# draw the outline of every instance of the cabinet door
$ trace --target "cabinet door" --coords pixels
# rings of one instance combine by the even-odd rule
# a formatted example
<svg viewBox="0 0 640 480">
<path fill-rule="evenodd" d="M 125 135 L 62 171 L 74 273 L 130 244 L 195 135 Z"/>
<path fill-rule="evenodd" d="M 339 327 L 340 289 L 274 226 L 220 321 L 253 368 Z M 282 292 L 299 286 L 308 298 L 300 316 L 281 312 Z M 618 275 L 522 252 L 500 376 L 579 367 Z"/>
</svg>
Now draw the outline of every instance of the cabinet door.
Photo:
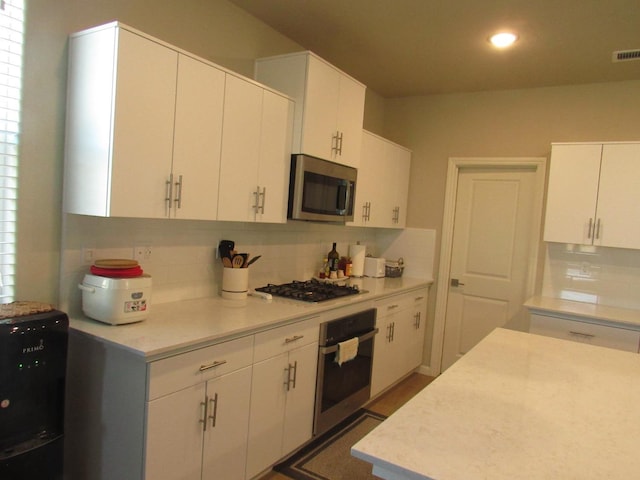
<svg viewBox="0 0 640 480">
<path fill-rule="evenodd" d="M 312 437 L 318 352 L 318 346 L 317 342 L 291 351 L 289 355 L 289 365 L 295 367 L 295 380 L 288 390 L 286 396 L 286 408 L 284 420 L 282 452 L 283 456 L 289 454 Z"/>
<path fill-rule="evenodd" d="M 260 188 L 259 210 L 255 215 L 256 222 L 286 223 L 288 195 L 288 187 L 291 158 L 291 143 L 293 104 L 290 100 L 264 89 L 262 109 L 262 124 L 260 140 L 260 158 L 257 184 Z"/>
<path fill-rule="evenodd" d="M 356 193 L 354 213 L 354 221 L 349 225 L 360 226 L 378 226 L 375 222 L 379 198 L 382 188 L 380 187 L 381 177 L 381 167 L 383 163 L 384 150 L 381 147 L 381 140 L 376 136 L 364 130 L 361 139 L 361 150 L 362 156 L 357 176 Z"/>
<path fill-rule="evenodd" d="M 340 87 L 340 76 L 339 72 L 327 64 L 311 55 L 308 56 L 306 95 L 305 94 L 302 142 L 302 152 L 308 154 L 332 161 L 335 157 L 335 136 L 337 132 L 337 125 L 338 103 Z"/>
<path fill-rule="evenodd" d="M 352 79 L 340 74 L 339 94 L 337 117 L 337 129 L 342 136 L 340 153 L 334 158 L 338 162 L 358 169 L 361 159 L 362 133 L 365 97 L 365 87 Z"/>
<path fill-rule="evenodd" d="M 390 185 L 388 189 L 390 196 L 389 206 L 391 209 L 391 218 L 389 226 L 397 228 L 403 228 L 406 223 L 411 158 L 411 152 L 397 145 L 390 143 L 386 143 L 386 178 L 390 178 Z"/>
<path fill-rule="evenodd" d="M 251 367 L 246 367 L 242 369 L 207 382 L 207 398 L 209 402 L 207 416 L 207 425 L 204 435 L 204 446 L 202 460 L 202 479 L 244 480 L 246 458 L 252 371 Z"/>
<path fill-rule="evenodd" d="M 288 369 L 288 353 L 282 354 L 254 364 L 251 394 L 251 401 L 246 474 L 247 478 L 252 478 L 281 458 L 284 414 L 286 402 L 286 391 L 285 382 Z"/>
<path fill-rule="evenodd" d="M 572 243 L 577 244 L 592 244 L 591 232 L 596 221 L 596 202 L 598 195 L 598 181 L 600 173 L 601 145 L 553 145 L 551 154 L 544 235 L 544 240 L 550 242 Z"/>
<path fill-rule="evenodd" d="M 427 319 L 427 305 L 428 291 L 424 290 L 413 294 L 414 303 L 409 325 L 409 344 L 406 350 L 408 357 L 407 365 L 409 370 L 416 368 L 422 364 L 425 335 Z"/>
<path fill-rule="evenodd" d="M 170 206 L 171 216 L 186 219 L 215 220 L 217 213 L 218 192 L 225 78 L 223 71 L 187 56 L 179 55 L 172 172 L 173 176 L 172 195 Z"/>
<path fill-rule="evenodd" d="M 259 159 L 263 88 L 227 73 L 226 78 L 222 149 L 218 203 L 218 220 L 233 221 L 253 221 L 255 217 L 257 178 Z"/>
<path fill-rule="evenodd" d="M 118 45 L 113 124 L 112 166 L 110 182 L 107 186 L 106 198 L 110 200 L 109 216 L 159 218 L 166 217 L 165 199 L 166 183 L 171 167 L 176 88 L 177 52 L 130 32 L 120 29 Z"/>
<path fill-rule="evenodd" d="M 594 243 L 602 246 L 640 249 L 640 187 L 640 144 L 604 144 L 603 149 L 598 196 L 597 215 L 598 226 Z"/>
<path fill-rule="evenodd" d="M 160 398 L 148 403 L 145 472 L 144 478 L 156 480 L 201 480 L 201 464 L 202 456 L 205 384 L 201 383 Z"/>
</svg>

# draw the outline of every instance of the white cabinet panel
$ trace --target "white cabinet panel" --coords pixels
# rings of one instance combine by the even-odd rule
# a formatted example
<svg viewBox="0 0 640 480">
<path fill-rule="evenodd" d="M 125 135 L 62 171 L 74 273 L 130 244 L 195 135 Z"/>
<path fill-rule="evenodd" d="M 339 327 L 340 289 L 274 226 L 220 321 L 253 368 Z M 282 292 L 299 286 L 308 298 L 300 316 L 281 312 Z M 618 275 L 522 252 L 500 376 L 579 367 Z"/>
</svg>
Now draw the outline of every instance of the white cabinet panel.
<svg viewBox="0 0 640 480">
<path fill-rule="evenodd" d="M 256 79 L 292 97 L 296 102 L 294 118 L 293 153 L 302 153 L 354 167 L 358 166 L 360 158 L 361 141 L 365 94 L 365 86 L 310 52 L 302 52 L 293 54 L 266 58 L 257 60 L 255 69 Z"/>
<path fill-rule="evenodd" d="M 404 228 L 406 221 L 411 155 L 411 151 L 367 131 L 362 132 L 362 156 L 358 172 L 354 213 L 354 220 L 350 225 L 390 228 Z"/>
<path fill-rule="evenodd" d="M 640 345 L 640 332 L 631 330 L 562 318 L 555 316 L 550 316 L 539 314 L 530 314 L 530 333 L 554 337 L 577 342 L 623 350 L 637 353 Z"/>
<path fill-rule="evenodd" d="M 186 219 L 207 220 L 215 220 L 217 213 L 218 191 L 222 134 L 222 121 L 225 81 L 225 75 L 223 71 L 185 55 L 179 54 L 172 171 L 172 186 L 170 204 L 170 216 Z"/>
<path fill-rule="evenodd" d="M 218 207 L 218 220 L 239 221 L 286 222 L 287 189 L 290 161 L 291 103 L 288 99 L 266 90 L 252 83 L 231 75 L 227 75 L 225 94 L 224 119 Z"/>
<path fill-rule="evenodd" d="M 551 156 L 544 236 L 544 241 L 626 248 L 640 248 L 640 223 L 632 221 L 640 216 L 640 191 L 637 187 L 640 182 L 640 143 L 612 143 L 608 144 L 553 144 Z"/>
<path fill-rule="evenodd" d="M 130 31 L 113 26 L 74 36 L 70 39 L 65 165 L 65 211 L 86 215 L 158 218 L 165 216 L 165 184 L 171 168 L 177 67 L 178 54 L 173 50 Z"/>
<path fill-rule="evenodd" d="M 377 395 L 392 385 L 421 364 L 426 326 L 426 306 L 428 289 L 421 290 L 414 292 L 395 296 L 376 302 L 377 314 L 377 325 L 379 332 L 376 337 L 372 376 L 371 397 Z"/>
<path fill-rule="evenodd" d="M 640 248 L 640 144 L 605 144 L 603 148 L 598 197 L 597 216 L 600 221 L 597 244 L 605 246 L 624 248 Z"/>
<path fill-rule="evenodd" d="M 312 435 L 318 350 L 318 337 L 319 333 L 318 318 L 315 317 L 305 321 L 281 327 L 257 334 L 255 339 L 254 374 L 252 384 L 246 478 L 251 478 L 263 471 L 310 439 Z"/>
</svg>

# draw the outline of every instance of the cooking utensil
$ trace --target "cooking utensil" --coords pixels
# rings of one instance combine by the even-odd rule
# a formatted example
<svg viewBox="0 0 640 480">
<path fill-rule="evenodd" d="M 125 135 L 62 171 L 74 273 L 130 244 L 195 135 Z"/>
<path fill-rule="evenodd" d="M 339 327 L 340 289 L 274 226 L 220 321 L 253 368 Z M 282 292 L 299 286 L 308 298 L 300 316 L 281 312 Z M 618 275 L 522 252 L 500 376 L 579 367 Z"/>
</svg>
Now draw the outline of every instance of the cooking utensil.
<svg viewBox="0 0 640 480">
<path fill-rule="evenodd" d="M 232 263 L 229 257 L 222 257 L 222 262 L 224 267 L 227 268 L 232 268 Z"/>
<path fill-rule="evenodd" d="M 233 241 L 229 240 L 221 240 L 219 243 L 219 255 L 222 259 L 226 257 L 227 258 L 231 259 L 232 257 L 231 253 L 234 249 L 235 248 L 235 244 Z"/>
<path fill-rule="evenodd" d="M 259 255 L 257 256 L 252 258 L 247 262 L 246 267 L 250 266 L 251 265 L 256 262 L 260 257 L 261 259 L 261 255 Z"/>
<path fill-rule="evenodd" d="M 244 262 L 244 258 L 240 255 L 235 255 L 231 261 L 233 269 L 234 268 L 240 268 L 243 266 Z"/>
</svg>

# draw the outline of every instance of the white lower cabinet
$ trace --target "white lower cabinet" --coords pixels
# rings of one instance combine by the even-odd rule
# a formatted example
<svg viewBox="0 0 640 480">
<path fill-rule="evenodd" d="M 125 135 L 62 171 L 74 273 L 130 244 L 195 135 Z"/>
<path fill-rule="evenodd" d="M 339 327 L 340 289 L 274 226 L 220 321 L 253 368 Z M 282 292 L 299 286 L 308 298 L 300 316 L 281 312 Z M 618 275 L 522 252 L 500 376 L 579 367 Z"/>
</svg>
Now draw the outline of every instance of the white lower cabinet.
<svg viewBox="0 0 640 480">
<path fill-rule="evenodd" d="M 319 320 L 317 316 L 305 321 L 256 334 L 250 413 L 246 477 L 253 478 L 310 439 L 312 435 L 318 350 Z"/>
<path fill-rule="evenodd" d="M 613 326 L 583 321 L 538 313 L 530 313 L 530 333 L 548 336 L 583 343 L 638 353 L 640 346 L 640 331 L 621 328 Z"/>
<path fill-rule="evenodd" d="M 376 337 L 373 364 L 371 393 L 372 397 L 382 392 L 421 364 L 425 330 L 426 326 L 427 289 L 422 289 L 410 293 L 398 295 L 381 300 L 376 303 L 377 313 L 377 325 L 379 332 Z"/>
<path fill-rule="evenodd" d="M 146 435 L 145 472 L 144 478 L 156 480 L 186 480 L 215 479 L 244 480 L 249 413 L 249 405 L 252 373 L 253 337 L 250 336 L 151 363 Z"/>
</svg>

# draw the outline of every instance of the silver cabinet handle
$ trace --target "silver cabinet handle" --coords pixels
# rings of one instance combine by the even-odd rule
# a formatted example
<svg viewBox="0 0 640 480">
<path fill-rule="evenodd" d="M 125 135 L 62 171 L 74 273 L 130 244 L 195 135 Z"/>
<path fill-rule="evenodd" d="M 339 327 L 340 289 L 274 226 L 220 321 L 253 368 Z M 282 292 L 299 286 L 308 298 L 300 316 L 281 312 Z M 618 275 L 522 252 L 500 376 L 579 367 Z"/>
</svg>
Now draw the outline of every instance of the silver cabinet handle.
<svg viewBox="0 0 640 480">
<path fill-rule="evenodd" d="M 297 361 L 295 361 L 293 365 L 289 363 L 287 368 L 283 369 L 286 373 L 286 381 L 283 383 L 286 387 L 287 391 L 289 391 L 293 388 L 295 388 L 295 386 L 297 375 Z M 293 372 L 293 379 L 292 376 L 292 370 Z"/>
<path fill-rule="evenodd" d="M 206 431 L 207 427 L 207 421 L 206 423 L 207 414 L 208 402 L 208 398 L 206 395 L 205 398 L 204 402 L 200 402 L 200 404 L 202 408 L 202 418 L 198 422 L 203 424 L 203 431 Z"/>
<path fill-rule="evenodd" d="M 223 360 L 219 361 L 215 361 L 209 364 L 204 364 L 199 367 L 199 371 L 201 372 L 226 364 L 227 362 L 226 360 Z"/>
<path fill-rule="evenodd" d="M 589 218 L 588 233 L 587 238 L 590 239 L 592 238 L 593 219 L 594 218 Z"/>
<path fill-rule="evenodd" d="M 393 342 L 394 341 L 395 327 L 395 322 L 391 322 L 388 326 L 388 332 L 387 339 L 389 343 Z"/>
<path fill-rule="evenodd" d="M 601 220 L 602 219 L 598 218 L 596 223 L 595 232 L 595 239 L 599 239 L 600 237 L 600 232 Z"/>
<path fill-rule="evenodd" d="M 400 306 L 397 304 L 393 304 L 388 306 L 387 305 L 387 310 L 392 310 L 397 308 Z"/>
<path fill-rule="evenodd" d="M 172 207 L 172 200 L 173 178 L 173 174 L 170 174 L 169 178 L 165 183 L 165 201 L 167 212 L 167 216 L 170 211 Z"/>
<path fill-rule="evenodd" d="M 417 312 L 414 316 L 415 321 L 414 322 L 414 326 L 416 330 L 420 328 L 421 318 L 421 312 Z"/>
<path fill-rule="evenodd" d="M 304 335 L 294 335 L 293 337 L 285 338 L 285 344 L 288 344 L 304 338 Z"/>
<path fill-rule="evenodd" d="M 209 398 L 209 402 L 210 410 L 212 410 L 212 414 L 207 417 L 211 420 L 211 427 L 215 429 L 217 417 L 218 399 L 218 395 L 216 392 L 213 397 L 214 398 Z"/>
<path fill-rule="evenodd" d="M 339 144 L 339 131 L 336 131 L 335 134 L 332 135 L 332 146 L 331 150 L 337 154 L 338 154 Z"/>
<path fill-rule="evenodd" d="M 296 388 L 297 372 L 297 361 L 294 361 L 293 370 L 294 371 L 293 378 L 293 387 L 291 388 L 295 389 Z"/>
<path fill-rule="evenodd" d="M 418 296 L 420 297 L 417 297 L 413 300 L 416 302 L 423 300 L 426 297 L 422 296 Z"/>
<path fill-rule="evenodd" d="M 338 132 L 338 147 L 337 152 L 341 157 L 342 152 L 343 140 L 343 132 Z"/>
<path fill-rule="evenodd" d="M 176 195 L 174 201 L 178 209 L 181 208 L 182 187 L 183 185 L 183 176 L 179 174 L 178 181 L 174 184 L 176 188 Z"/>
<path fill-rule="evenodd" d="M 264 187 L 261 193 L 258 194 L 259 198 L 260 196 L 262 197 L 262 201 L 259 207 L 260 213 L 264 214 L 265 203 L 266 197 L 266 187 Z"/>
<path fill-rule="evenodd" d="M 255 200 L 254 206 L 253 204 L 252 207 L 254 209 L 254 213 L 259 213 L 260 205 L 260 188 L 258 185 L 256 189 L 253 193 Z"/>
<path fill-rule="evenodd" d="M 590 339 L 595 338 L 595 335 L 581 332 L 573 331 L 569 331 L 569 335 L 581 337 L 586 339 Z"/>
</svg>

